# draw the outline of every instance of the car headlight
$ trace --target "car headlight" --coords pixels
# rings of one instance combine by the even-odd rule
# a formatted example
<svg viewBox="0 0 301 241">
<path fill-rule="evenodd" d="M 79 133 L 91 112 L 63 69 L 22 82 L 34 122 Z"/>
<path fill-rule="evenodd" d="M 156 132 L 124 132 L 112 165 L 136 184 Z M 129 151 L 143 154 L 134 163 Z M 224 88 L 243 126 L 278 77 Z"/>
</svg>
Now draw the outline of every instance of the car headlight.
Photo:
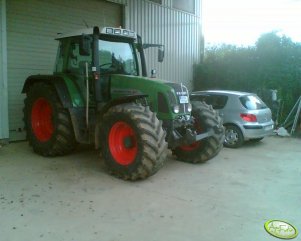
<svg viewBox="0 0 301 241">
<path fill-rule="evenodd" d="M 180 109 L 179 105 L 175 105 L 174 107 L 173 105 L 173 112 L 177 114 L 178 112 L 179 114 Z"/>
<path fill-rule="evenodd" d="M 188 103 L 188 107 L 187 108 L 188 112 L 191 112 L 192 111 L 192 107 L 191 103 Z"/>
</svg>

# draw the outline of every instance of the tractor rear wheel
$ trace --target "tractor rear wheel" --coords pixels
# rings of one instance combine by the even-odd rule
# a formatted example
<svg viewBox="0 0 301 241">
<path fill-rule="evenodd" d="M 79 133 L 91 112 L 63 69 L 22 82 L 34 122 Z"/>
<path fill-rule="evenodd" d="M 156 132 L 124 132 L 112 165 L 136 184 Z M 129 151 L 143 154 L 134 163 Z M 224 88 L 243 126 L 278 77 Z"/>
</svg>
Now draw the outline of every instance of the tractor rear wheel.
<svg viewBox="0 0 301 241">
<path fill-rule="evenodd" d="M 212 136 L 197 142 L 193 143 L 189 145 L 180 146 L 173 150 L 173 152 L 177 157 L 181 161 L 191 163 L 203 163 L 217 155 L 221 149 L 223 145 L 224 137 L 224 128 L 221 119 L 218 115 L 216 111 L 210 106 L 203 102 L 193 101 L 192 104 L 192 115 L 195 119 L 195 129 L 198 134 L 203 132 L 212 130 L 214 131 Z"/>
<path fill-rule="evenodd" d="M 27 133 L 27 139 L 35 152 L 44 156 L 55 156 L 67 154 L 73 150 L 76 144 L 73 128 L 68 110 L 63 107 L 59 100 L 56 92 L 52 86 L 41 82 L 31 86 L 28 92 L 25 100 L 24 115 L 25 126 Z"/>
<path fill-rule="evenodd" d="M 151 112 L 148 107 L 132 103 L 128 103 L 112 107 L 104 116 L 100 124 L 102 129 L 101 133 L 105 136 L 100 136 L 102 153 L 105 165 L 109 172 L 114 175 L 125 180 L 133 180 L 144 179 L 154 174 L 162 167 L 167 155 L 167 144 L 165 140 L 165 133 L 162 128 L 162 124 L 157 118 L 155 113 Z"/>
</svg>

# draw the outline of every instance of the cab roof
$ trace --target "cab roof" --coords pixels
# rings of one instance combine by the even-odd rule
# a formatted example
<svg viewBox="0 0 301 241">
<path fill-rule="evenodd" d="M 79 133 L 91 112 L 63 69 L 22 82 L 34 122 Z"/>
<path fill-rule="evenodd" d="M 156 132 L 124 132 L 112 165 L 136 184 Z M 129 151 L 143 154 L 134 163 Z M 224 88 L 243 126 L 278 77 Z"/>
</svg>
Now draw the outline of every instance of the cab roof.
<svg viewBox="0 0 301 241">
<path fill-rule="evenodd" d="M 104 27 L 100 33 L 106 35 L 117 36 L 126 37 L 130 38 L 135 39 L 137 38 L 137 34 L 134 31 L 126 29 L 110 27 Z M 63 34 L 59 34 L 57 38 L 55 39 L 57 40 L 70 37 L 80 36 L 84 34 L 87 35 L 92 35 L 94 30 L 95 29 L 99 29 L 96 25 L 95 27 L 82 29 L 74 31 L 69 33 Z"/>
<path fill-rule="evenodd" d="M 84 34 L 87 35 L 92 35 L 93 33 L 93 28 L 87 28 L 78 30 L 68 33 L 64 34 L 60 33 L 58 33 L 58 37 L 55 39 L 60 39 L 70 37 L 79 36 Z"/>
</svg>

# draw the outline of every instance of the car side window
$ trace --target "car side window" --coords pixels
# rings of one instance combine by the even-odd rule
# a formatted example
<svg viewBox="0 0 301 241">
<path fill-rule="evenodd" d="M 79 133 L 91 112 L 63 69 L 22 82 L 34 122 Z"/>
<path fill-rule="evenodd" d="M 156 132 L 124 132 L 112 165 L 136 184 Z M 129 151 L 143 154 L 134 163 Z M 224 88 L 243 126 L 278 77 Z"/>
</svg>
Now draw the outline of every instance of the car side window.
<svg viewBox="0 0 301 241">
<path fill-rule="evenodd" d="M 206 102 L 207 103 L 206 97 L 208 96 L 200 95 L 193 95 L 189 98 L 193 101 L 197 101 Z"/>
<path fill-rule="evenodd" d="M 263 109 L 267 108 L 267 107 L 263 101 L 257 96 L 253 95 L 248 95 L 250 96 L 244 96 L 240 97 L 240 102 L 241 102 L 243 106 L 249 110 L 256 110 Z"/>
<path fill-rule="evenodd" d="M 215 109 L 222 109 L 226 105 L 228 98 L 227 96 L 219 95 L 195 95 L 191 97 L 192 100 L 203 101 L 209 105 L 213 105 L 211 106 Z"/>
<path fill-rule="evenodd" d="M 214 109 L 220 109 L 224 108 L 227 102 L 228 98 L 227 96 L 219 95 L 212 95 L 211 98 L 211 104 Z"/>
</svg>

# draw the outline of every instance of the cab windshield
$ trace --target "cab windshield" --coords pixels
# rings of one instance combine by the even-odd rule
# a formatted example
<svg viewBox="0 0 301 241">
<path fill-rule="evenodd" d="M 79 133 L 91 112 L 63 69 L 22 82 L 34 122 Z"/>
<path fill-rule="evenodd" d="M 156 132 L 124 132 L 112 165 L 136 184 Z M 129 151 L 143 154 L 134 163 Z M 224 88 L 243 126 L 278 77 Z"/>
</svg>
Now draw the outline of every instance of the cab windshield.
<svg viewBox="0 0 301 241">
<path fill-rule="evenodd" d="M 99 54 L 100 74 L 113 73 L 123 74 L 128 75 L 138 75 L 137 64 L 135 56 L 133 52 L 133 48 L 129 43 L 119 42 L 114 42 L 103 40 L 99 40 Z"/>
</svg>

